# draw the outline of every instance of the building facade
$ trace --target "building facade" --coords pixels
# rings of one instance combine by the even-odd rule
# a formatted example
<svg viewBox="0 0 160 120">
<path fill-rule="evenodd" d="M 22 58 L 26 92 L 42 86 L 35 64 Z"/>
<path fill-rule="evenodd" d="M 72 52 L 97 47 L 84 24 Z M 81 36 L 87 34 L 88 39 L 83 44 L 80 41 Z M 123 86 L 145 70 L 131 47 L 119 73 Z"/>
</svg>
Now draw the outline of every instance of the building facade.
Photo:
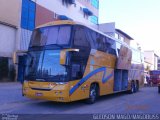
<svg viewBox="0 0 160 120">
<path fill-rule="evenodd" d="M 158 61 L 158 55 L 152 50 L 150 51 L 144 51 L 144 60 L 145 64 L 144 65 L 145 69 L 149 71 L 150 70 L 157 70 L 158 68 L 157 69 L 158 63 L 157 65 Z"/>
<path fill-rule="evenodd" d="M 56 20 L 62 20 L 69 19 L 83 23 L 92 27 L 98 28 L 98 20 L 99 4 L 99 0 L 53 0 L 31 0 L 22 0 L 22 5 L 21 22 L 21 26 L 22 30 L 21 31 L 21 40 L 20 49 L 22 50 L 26 50 L 28 47 L 29 39 L 31 35 L 32 30 L 36 27 L 47 22 L 53 21 Z"/>
<path fill-rule="evenodd" d="M 160 57 L 158 57 L 157 69 L 160 70 Z"/>
<path fill-rule="evenodd" d="M 97 28 L 98 28 L 99 4 L 99 0 L 10 0 L 12 1 L 4 0 L 0 0 L 0 30 L 1 34 L 0 39 L 0 75 L 5 77 L 6 78 L 9 76 L 13 76 L 14 79 L 14 73 L 12 72 L 14 68 L 13 65 L 13 56 L 14 52 L 19 51 L 27 50 L 29 45 L 31 35 L 33 30 L 38 26 L 45 23 L 56 20 L 64 20 L 69 19 L 80 22 L 92 27 Z M 0 81 L 2 78 L 0 77 Z M 16 56 L 19 57 L 21 56 Z M 7 72 L 2 72 L 5 71 Z"/>
<path fill-rule="evenodd" d="M 112 23 L 107 23 L 99 24 L 99 30 L 105 33 L 106 34 L 108 34 L 110 36 L 115 37 L 115 38 L 120 40 L 128 44 L 129 45 L 130 45 L 130 41 L 134 39 L 127 34 L 121 30 L 120 29 L 116 29 L 115 24 L 115 22 L 110 22 Z"/>
</svg>

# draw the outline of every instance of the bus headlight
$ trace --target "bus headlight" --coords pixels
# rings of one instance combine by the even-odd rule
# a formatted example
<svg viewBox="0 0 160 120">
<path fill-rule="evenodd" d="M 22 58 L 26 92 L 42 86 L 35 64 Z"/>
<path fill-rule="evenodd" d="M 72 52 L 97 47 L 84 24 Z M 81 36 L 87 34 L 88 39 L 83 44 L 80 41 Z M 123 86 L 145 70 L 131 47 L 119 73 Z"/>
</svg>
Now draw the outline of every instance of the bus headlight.
<svg viewBox="0 0 160 120">
<path fill-rule="evenodd" d="M 56 85 L 63 85 L 69 83 L 67 82 L 56 82 Z"/>
</svg>

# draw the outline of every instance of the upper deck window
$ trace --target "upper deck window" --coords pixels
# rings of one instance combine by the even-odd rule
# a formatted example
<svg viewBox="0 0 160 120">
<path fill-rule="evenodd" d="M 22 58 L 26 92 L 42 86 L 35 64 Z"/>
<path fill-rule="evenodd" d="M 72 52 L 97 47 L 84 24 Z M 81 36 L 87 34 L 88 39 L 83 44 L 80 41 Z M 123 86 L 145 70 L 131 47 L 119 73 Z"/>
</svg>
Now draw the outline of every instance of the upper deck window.
<svg viewBox="0 0 160 120">
<path fill-rule="evenodd" d="M 33 32 L 31 40 L 30 47 L 35 46 L 53 45 L 69 45 L 70 41 L 71 30 L 71 26 L 53 26 L 49 27 L 45 27 L 37 29 Z"/>
</svg>

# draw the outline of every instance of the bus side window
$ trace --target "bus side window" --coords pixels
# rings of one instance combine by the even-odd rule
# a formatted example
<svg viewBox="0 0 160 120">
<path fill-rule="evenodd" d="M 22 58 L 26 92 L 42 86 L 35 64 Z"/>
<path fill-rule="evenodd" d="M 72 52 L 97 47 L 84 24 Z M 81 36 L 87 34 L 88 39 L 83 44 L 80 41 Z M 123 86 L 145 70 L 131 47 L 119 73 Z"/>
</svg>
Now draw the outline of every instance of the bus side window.
<svg viewBox="0 0 160 120">
<path fill-rule="evenodd" d="M 86 32 L 85 32 L 88 40 L 92 49 L 96 49 L 96 44 L 95 37 L 96 39 L 95 35 L 96 36 L 95 32 L 91 31 L 93 30 L 87 29 Z"/>
<path fill-rule="evenodd" d="M 82 78 L 82 72 L 80 66 L 81 68 L 80 64 L 76 63 L 78 64 L 74 63 L 72 65 L 72 76 L 71 74 L 73 80 L 74 79 L 78 79 Z"/>
<path fill-rule="evenodd" d="M 85 28 L 82 26 L 76 26 L 75 29 L 74 38 L 73 36 L 74 40 L 74 43 L 73 48 L 79 49 L 79 52 L 72 52 L 71 55 L 71 80 L 75 80 L 80 79 L 82 78 L 85 70 L 91 49 L 90 43 L 89 42 L 87 38 L 87 36 L 85 32 Z"/>
<path fill-rule="evenodd" d="M 105 44 L 103 40 L 103 36 L 100 35 L 100 36 L 96 38 L 97 46 L 97 50 L 105 52 L 103 51 L 105 51 L 104 46 Z"/>
<path fill-rule="evenodd" d="M 115 49 L 111 48 L 110 48 L 108 53 L 116 56 L 116 53 Z"/>
<path fill-rule="evenodd" d="M 78 26 L 77 27 L 75 31 L 74 40 L 74 46 L 76 47 L 81 46 L 86 47 L 90 46 L 88 40 L 86 38 L 85 32 L 83 28 Z"/>
</svg>

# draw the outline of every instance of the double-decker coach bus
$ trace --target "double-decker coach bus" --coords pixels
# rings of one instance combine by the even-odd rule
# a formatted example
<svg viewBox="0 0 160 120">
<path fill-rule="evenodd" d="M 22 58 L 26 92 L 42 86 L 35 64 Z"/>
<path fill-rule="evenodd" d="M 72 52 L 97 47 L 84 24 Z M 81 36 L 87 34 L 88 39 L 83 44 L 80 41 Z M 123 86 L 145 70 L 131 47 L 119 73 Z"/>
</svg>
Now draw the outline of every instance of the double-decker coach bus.
<svg viewBox="0 0 160 120">
<path fill-rule="evenodd" d="M 143 74 L 144 70 L 141 54 L 138 50 L 132 49 L 126 44 L 109 36 L 91 28 L 76 22 L 72 21 L 54 21 L 41 26 L 37 28 L 33 31 L 30 43 L 29 48 L 26 54 L 27 55 L 25 67 L 25 71 L 23 87 L 23 95 L 30 98 L 39 99 L 62 102 L 68 102 L 85 99 L 90 103 L 94 103 L 98 96 L 106 95 L 115 93 L 123 91 L 129 91 L 133 93 L 137 92 L 144 82 L 143 78 L 144 78 Z"/>
</svg>

